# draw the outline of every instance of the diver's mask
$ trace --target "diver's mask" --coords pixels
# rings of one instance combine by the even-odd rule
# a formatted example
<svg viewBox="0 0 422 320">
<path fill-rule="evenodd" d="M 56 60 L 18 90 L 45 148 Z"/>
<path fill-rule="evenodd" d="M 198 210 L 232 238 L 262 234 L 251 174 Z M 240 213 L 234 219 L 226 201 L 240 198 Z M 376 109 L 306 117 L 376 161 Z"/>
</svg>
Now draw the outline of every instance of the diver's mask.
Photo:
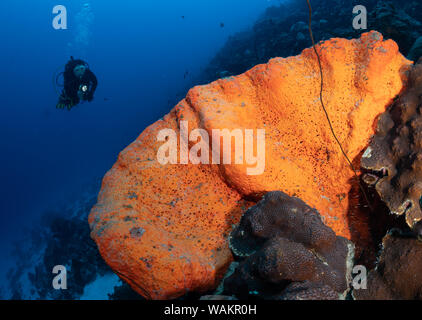
<svg viewBox="0 0 422 320">
<path fill-rule="evenodd" d="M 76 66 L 73 70 L 74 75 L 78 78 L 82 78 L 85 73 L 85 72 L 87 68 L 85 65 L 80 65 Z"/>
</svg>

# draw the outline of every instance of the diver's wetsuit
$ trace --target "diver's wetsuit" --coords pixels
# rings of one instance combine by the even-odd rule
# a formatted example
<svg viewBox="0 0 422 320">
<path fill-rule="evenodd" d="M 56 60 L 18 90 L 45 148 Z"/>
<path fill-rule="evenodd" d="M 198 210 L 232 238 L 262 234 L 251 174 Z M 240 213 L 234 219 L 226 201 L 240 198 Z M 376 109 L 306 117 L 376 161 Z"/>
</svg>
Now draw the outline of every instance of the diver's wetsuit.
<svg viewBox="0 0 422 320">
<path fill-rule="evenodd" d="M 64 75 L 64 88 L 59 98 L 58 107 L 66 107 L 69 109 L 76 105 L 80 102 L 80 97 L 78 94 L 78 92 L 82 86 L 87 86 L 86 90 L 83 94 L 82 99 L 90 102 L 93 100 L 93 96 L 97 86 L 97 79 L 93 72 L 87 67 L 84 74 L 81 78 L 76 77 L 73 71 L 76 66 L 81 65 L 88 65 L 82 60 L 78 59 L 76 60 L 72 57 L 66 65 Z"/>
</svg>

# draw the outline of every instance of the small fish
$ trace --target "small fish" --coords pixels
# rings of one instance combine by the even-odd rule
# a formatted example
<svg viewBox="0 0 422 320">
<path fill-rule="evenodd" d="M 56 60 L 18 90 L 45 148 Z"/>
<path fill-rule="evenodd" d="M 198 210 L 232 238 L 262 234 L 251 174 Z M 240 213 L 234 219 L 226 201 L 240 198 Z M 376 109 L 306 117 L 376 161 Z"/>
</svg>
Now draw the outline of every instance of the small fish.
<svg viewBox="0 0 422 320">
<path fill-rule="evenodd" d="M 189 72 L 187 69 L 184 74 L 184 79 L 186 79 L 189 74 Z"/>
<path fill-rule="evenodd" d="M 221 29 L 222 27 L 223 29 L 225 25 L 222 21 L 220 24 Z"/>
</svg>

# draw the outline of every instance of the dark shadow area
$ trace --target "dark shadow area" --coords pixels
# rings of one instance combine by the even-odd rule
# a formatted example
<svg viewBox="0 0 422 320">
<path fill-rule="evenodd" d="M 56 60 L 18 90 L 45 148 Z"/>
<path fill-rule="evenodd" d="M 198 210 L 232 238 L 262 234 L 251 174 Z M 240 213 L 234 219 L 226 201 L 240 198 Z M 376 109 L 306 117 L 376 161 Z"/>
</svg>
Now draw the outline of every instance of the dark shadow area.
<svg viewBox="0 0 422 320">
<path fill-rule="evenodd" d="M 351 187 L 348 195 L 350 200 L 349 205 L 347 218 L 351 234 L 351 240 L 356 244 L 356 249 L 355 264 L 360 264 L 365 265 L 368 269 L 372 269 L 375 265 L 383 238 L 390 229 L 395 228 L 403 230 L 407 230 L 408 228 L 403 216 L 398 216 L 392 215 L 387 207 L 378 195 L 374 187 L 366 185 L 362 178 L 362 173 L 359 177 L 360 181 L 360 187 L 354 178 L 348 180 Z M 355 167 L 359 168 L 362 153 L 353 160 Z M 350 170 L 347 166 L 344 170 Z"/>
</svg>

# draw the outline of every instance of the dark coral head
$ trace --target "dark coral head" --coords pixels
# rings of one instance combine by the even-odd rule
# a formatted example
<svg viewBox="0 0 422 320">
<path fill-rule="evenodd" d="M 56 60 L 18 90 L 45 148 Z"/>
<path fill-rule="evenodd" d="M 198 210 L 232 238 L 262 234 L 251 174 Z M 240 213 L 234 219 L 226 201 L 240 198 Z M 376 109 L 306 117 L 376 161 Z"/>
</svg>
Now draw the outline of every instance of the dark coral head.
<svg viewBox="0 0 422 320">
<path fill-rule="evenodd" d="M 230 239 L 230 246 L 234 254 L 240 261 L 233 274 L 225 280 L 224 285 L 226 291 L 240 298 L 247 298 L 254 297 L 266 299 L 336 299 L 343 298 L 348 289 L 349 277 L 351 270 L 354 248 L 351 242 L 344 238 L 336 236 L 332 229 L 324 225 L 318 212 L 304 203 L 301 199 L 289 196 L 282 192 L 267 193 L 258 204 L 250 208 L 243 216 L 239 225 L 232 233 Z"/>
<path fill-rule="evenodd" d="M 369 185 L 374 186 L 378 194 L 388 207 L 392 214 L 405 216 L 408 226 L 414 229 L 422 219 L 422 213 L 420 200 L 422 195 L 422 108 L 422 65 L 418 64 L 411 69 L 406 89 L 379 118 L 376 133 L 361 158 L 361 166 L 364 174 L 363 181 Z"/>
</svg>

